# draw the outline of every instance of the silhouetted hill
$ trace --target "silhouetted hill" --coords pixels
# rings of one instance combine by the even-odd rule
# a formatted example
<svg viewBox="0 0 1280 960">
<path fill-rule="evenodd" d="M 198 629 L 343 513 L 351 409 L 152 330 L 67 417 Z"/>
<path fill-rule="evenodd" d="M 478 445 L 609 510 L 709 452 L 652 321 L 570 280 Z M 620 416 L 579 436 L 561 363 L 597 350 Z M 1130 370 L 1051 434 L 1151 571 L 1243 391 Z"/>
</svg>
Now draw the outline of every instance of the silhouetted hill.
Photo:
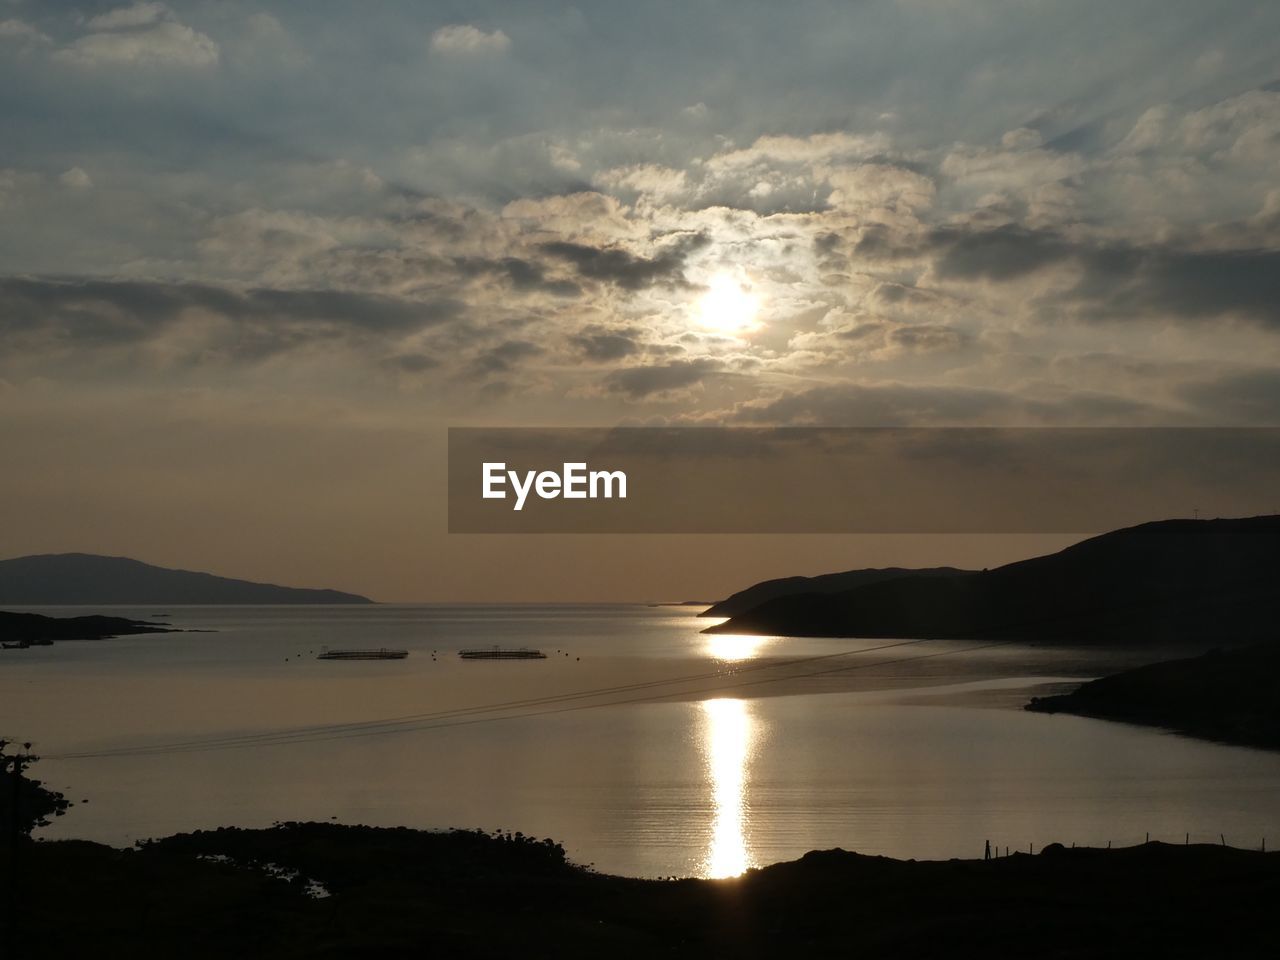
<svg viewBox="0 0 1280 960">
<path fill-rule="evenodd" d="M 909 638 L 1045 639 L 1073 643 L 1245 642 L 1276 639 L 1280 609 L 1280 516 L 1224 520 L 1174 520 L 1151 523 L 1094 537 L 1059 552 L 966 576 L 914 576 L 882 581 L 831 594 L 794 594 L 770 600 L 707 631 L 783 635 Z"/>
<path fill-rule="evenodd" d="M 737 592 L 713 605 L 699 615 L 705 617 L 725 617 L 738 616 L 767 601 L 783 596 L 810 593 L 834 593 L 878 582 L 910 576 L 962 576 L 972 572 L 949 567 L 921 569 L 895 568 L 853 570 L 810 577 L 796 576 L 763 581 Z"/>
<path fill-rule="evenodd" d="M 55 554 L 30 556 L 0 561 L 0 605 L 113 604 L 307 604 L 372 603 L 367 597 L 326 589 L 306 589 L 232 579 L 199 572 L 162 568 L 127 558 L 80 554 Z"/>
<path fill-rule="evenodd" d="M 1280 672 L 1280 647 L 1268 646 L 1229 651 L 1217 650 L 1199 657 L 1155 663 L 1085 683 L 1071 694 L 1033 699 L 1026 709 L 1050 713 L 1060 712 L 1165 727 L 1207 739 L 1280 749 L 1280 699 L 1276 694 L 1276 680 Z"/>
</svg>

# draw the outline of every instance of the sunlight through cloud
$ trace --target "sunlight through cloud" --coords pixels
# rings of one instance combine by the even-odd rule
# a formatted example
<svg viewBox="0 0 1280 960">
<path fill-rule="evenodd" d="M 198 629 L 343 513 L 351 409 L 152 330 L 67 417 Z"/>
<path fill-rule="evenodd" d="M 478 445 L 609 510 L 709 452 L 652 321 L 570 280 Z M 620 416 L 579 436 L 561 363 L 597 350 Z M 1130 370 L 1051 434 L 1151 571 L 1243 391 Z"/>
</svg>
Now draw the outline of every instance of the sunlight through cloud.
<svg viewBox="0 0 1280 960">
<path fill-rule="evenodd" d="M 707 292 L 702 295 L 697 302 L 696 313 L 699 323 L 705 328 L 719 333 L 734 336 L 749 332 L 758 328 L 757 316 L 760 308 L 760 299 L 747 279 L 740 272 L 719 271 L 709 279 Z"/>
</svg>

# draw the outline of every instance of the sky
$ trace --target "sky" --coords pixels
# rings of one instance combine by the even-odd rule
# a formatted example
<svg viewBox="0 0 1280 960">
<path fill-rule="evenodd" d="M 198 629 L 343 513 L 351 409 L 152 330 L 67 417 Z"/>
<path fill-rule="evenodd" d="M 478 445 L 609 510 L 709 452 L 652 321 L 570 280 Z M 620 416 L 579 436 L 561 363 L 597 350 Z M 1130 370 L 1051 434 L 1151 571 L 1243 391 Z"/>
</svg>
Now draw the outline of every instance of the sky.
<svg viewBox="0 0 1280 960">
<path fill-rule="evenodd" d="M 445 521 L 445 439 L 448 426 L 773 425 L 1280 426 L 1280 4 L 1234 0 L 864 0 L 860 2 L 667 2 L 71 3 L 0 0 L 0 451 L 0 556 L 80 550 L 291 584 L 336 586 L 387 600 L 673 599 L 718 596 L 762 577 L 895 563 L 991 565 L 1060 546 L 1072 538 L 448 536 Z"/>
</svg>

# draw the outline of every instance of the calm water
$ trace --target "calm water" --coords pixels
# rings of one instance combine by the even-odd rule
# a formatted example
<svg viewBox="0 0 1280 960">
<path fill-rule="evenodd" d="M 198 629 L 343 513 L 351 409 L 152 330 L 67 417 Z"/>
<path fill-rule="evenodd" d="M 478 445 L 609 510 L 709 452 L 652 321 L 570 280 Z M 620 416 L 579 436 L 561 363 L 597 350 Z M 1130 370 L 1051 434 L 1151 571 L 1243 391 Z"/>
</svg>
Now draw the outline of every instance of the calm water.
<svg viewBox="0 0 1280 960">
<path fill-rule="evenodd" d="M 623 875 L 722 875 L 833 846 L 901 857 L 981 856 L 984 841 L 1021 849 L 1056 841 L 1099 844 L 1194 838 L 1255 846 L 1264 836 L 1280 842 L 1280 754 L 1209 744 L 1121 724 L 1027 713 L 1018 708 L 1030 694 L 1125 663 L 1088 662 L 1068 651 L 960 644 L 704 636 L 692 609 L 633 606 L 436 606 L 114 608 L 115 615 L 165 618 L 194 632 L 0 652 L 0 732 L 36 742 L 38 776 L 79 803 L 42 835 L 85 837 L 117 844 L 192 828 L 306 818 L 421 827 L 499 827 L 562 840 L 574 860 Z M 463 662 L 459 647 L 492 644 L 539 647 L 551 656 L 536 662 Z M 329 662 L 314 659 L 324 645 L 408 648 L 404 662 Z M 90 610 L 33 608 L 65 616 Z"/>
</svg>

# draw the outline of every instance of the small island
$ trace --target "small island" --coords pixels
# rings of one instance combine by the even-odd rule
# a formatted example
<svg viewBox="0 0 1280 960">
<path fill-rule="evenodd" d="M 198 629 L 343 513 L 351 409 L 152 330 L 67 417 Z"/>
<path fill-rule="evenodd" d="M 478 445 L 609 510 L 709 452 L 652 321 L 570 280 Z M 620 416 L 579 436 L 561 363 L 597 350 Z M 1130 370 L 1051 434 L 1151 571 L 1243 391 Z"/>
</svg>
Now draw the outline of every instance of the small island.
<svg viewBox="0 0 1280 960">
<path fill-rule="evenodd" d="M 56 641 L 83 640 L 98 640 L 127 635 L 182 632 L 166 623 L 97 615 L 58 618 L 31 613 L 0 611 L 0 648 L 13 649 L 50 645 Z"/>
</svg>

